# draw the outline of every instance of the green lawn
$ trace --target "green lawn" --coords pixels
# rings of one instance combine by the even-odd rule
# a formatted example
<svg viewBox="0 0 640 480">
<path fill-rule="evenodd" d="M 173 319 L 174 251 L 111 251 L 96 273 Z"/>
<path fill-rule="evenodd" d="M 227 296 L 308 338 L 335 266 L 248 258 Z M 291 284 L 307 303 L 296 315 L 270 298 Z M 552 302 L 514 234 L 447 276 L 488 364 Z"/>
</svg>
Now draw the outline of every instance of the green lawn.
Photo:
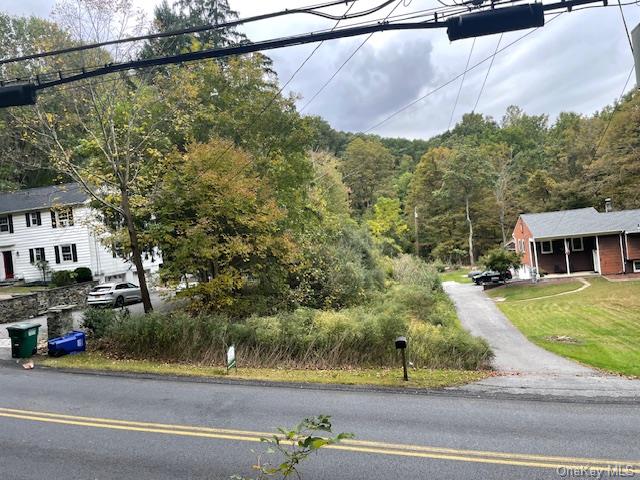
<svg viewBox="0 0 640 480">
<path fill-rule="evenodd" d="M 413 369 L 409 371 L 409 382 L 403 381 L 401 368 L 393 369 L 294 370 L 288 369 L 244 368 L 232 369 L 228 377 L 223 367 L 167 363 L 139 360 L 112 359 L 96 352 L 91 352 L 56 358 L 43 357 L 36 360 L 37 364 L 55 368 L 68 368 L 96 370 L 198 377 L 220 377 L 268 381 L 334 384 L 412 388 L 441 388 L 465 384 L 483 379 L 490 374 L 486 371 L 443 370 Z"/>
<path fill-rule="evenodd" d="M 495 289 L 490 292 L 491 296 L 508 298 L 497 304 L 508 317 L 530 340 L 546 349 L 578 361 L 604 370 L 640 377 L 640 281 L 611 283 L 601 278 L 590 278 L 591 287 L 578 293 L 520 303 L 514 300 L 550 295 L 580 285 L 572 283 L 543 286 L 517 286 Z"/>
<path fill-rule="evenodd" d="M 439 274 L 441 281 L 453 281 L 459 283 L 472 283 L 471 279 L 466 276 L 471 270 L 467 268 L 460 268 L 458 269 L 445 272 Z"/>
<path fill-rule="evenodd" d="M 526 300 L 541 297 L 549 296 L 576 290 L 582 287 L 583 283 L 576 281 L 557 283 L 548 284 L 510 285 L 486 291 L 493 298 L 503 298 L 510 301 Z"/>
</svg>

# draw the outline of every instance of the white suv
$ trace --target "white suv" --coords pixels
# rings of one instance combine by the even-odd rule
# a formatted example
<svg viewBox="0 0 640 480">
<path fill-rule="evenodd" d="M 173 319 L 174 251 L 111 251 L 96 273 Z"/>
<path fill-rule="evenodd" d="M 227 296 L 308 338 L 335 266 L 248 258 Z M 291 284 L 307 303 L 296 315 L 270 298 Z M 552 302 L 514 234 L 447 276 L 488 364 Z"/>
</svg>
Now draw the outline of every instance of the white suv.
<svg viewBox="0 0 640 480">
<path fill-rule="evenodd" d="M 87 299 L 87 304 L 97 306 L 108 306 L 121 307 L 126 304 L 139 302 L 142 300 L 140 288 L 134 284 L 128 283 L 106 283 L 95 286 L 89 293 Z"/>
</svg>

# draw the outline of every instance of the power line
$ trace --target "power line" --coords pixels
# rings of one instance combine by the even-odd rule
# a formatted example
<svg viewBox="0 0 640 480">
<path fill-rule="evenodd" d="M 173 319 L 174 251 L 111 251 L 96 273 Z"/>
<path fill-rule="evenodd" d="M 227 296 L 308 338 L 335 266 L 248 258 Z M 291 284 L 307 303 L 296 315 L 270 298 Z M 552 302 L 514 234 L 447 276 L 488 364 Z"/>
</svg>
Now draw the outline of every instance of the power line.
<svg viewBox="0 0 640 480">
<path fill-rule="evenodd" d="M 468 57 L 466 63 L 460 86 L 455 100 L 447 130 L 449 130 L 451 127 L 455 113 L 464 84 L 464 83 L 469 66 L 475 46 L 476 42 L 476 37 L 474 37 Z"/>
<path fill-rule="evenodd" d="M 324 40 L 315 46 L 315 47 L 289 78 L 271 98 L 267 104 L 263 108 L 248 124 L 253 125 L 270 107 L 278 97 L 290 83 L 306 64 L 324 43 Z M 234 173 L 230 180 L 234 179 L 250 165 L 256 161 L 252 156 L 249 161 L 235 173 Z M 233 143 L 230 143 L 224 151 L 214 160 L 214 164 L 217 164 L 218 160 L 231 150 Z M 341 21 L 339 19 L 330 30 L 333 31 L 337 28 Z M 343 16 L 347 15 L 354 5 L 353 2 L 347 9 Z"/>
<path fill-rule="evenodd" d="M 626 34 L 627 40 L 628 40 L 632 55 L 633 55 L 634 51 L 634 50 L 631 37 L 626 20 L 626 19 L 622 6 L 621 0 L 618 0 L 618 4 L 619 8 Z"/>
<path fill-rule="evenodd" d="M 381 4 L 365 11 L 359 12 L 347 17 L 344 13 L 341 17 L 316 10 L 350 2 L 352 7 L 359 0 L 334 0 L 330 2 L 293 9 L 288 9 L 226 22 L 217 24 L 207 24 L 188 28 L 113 40 L 71 47 L 1 60 L 0 65 L 52 56 L 98 48 L 123 43 L 127 43 L 188 34 L 233 27 L 247 23 L 294 14 L 309 14 L 335 20 L 342 20 L 348 18 L 356 18 L 369 15 L 380 10 L 395 0 L 386 0 Z"/>
<path fill-rule="evenodd" d="M 539 30 L 542 27 L 538 27 L 529 31 L 503 47 L 496 51 L 496 53 L 487 57 L 473 65 L 463 72 L 455 76 L 446 82 L 433 89 L 425 94 L 402 107 L 386 117 L 382 120 L 366 130 L 362 133 L 368 133 L 377 128 L 421 101 L 436 93 L 460 78 L 469 71 L 473 70 L 493 57 L 497 54 L 502 52 L 527 37 Z M 559 12 L 546 23 L 549 24 L 563 14 L 565 12 Z"/>
<path fill-rule="evenodd" d="M 478 106 L 480 100 L 485 88 L 489 75 L 495 60 L 496 55 L 500 46 L 504 34 L 501 33 L 498 40 L 494 53 L 491 58 L 491 61 L 485 76 L 480 90 L 473 109 L 472 112 L 473 114 L 475 112 Z"/>
<path fill-rule="evenodd" d="M 360 49 L 366 44 L 373 35 L 373 32 L 367 36 L 340 66 L 325 82 L 315 93 L 303 106 L 300 110 L 300 114 L 316 99 L 333 80 L 353 57 L 357 54 Z M 383 21 L 386 21 L 395 11 L 402 3 L 403 0 L 399 0 L 393 9 L 385 17 Z"/>
<path fill-rule="evenodd" d="M 618 98 L 618 100 L 611 114 L 600 138 L 593 153 L 593 159 L 596 156 L 605 138 L 614 117 L 618 110 L 620 106 L 626 90 L 635 68 L 633 65 L 627 77 L 626 81 L 622 90 Z"/>
</svg>

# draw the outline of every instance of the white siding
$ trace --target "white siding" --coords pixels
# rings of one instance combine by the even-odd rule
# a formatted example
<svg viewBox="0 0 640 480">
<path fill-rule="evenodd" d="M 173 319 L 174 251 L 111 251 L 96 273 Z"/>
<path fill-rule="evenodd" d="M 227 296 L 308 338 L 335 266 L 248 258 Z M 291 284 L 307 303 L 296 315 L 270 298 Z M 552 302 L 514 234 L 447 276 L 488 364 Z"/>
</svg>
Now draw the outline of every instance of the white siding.
<svg viewBox="0 0 640 480">
<path fill-rule="evenodd" d="M 42 273 L 30 261 L 29 249 L 44 248 L 50 271 L 73 270 L 79 267 L 90 267 L 96 280 L 104 281 L 106 276 L 122 275 L 126 281 L 136 282 L 132 263 L 121 258 L 114 258 L 111 250 L 102 245 L 95 234 L 92 225 L 95 221 L 91 210 L 84 206 L 73 207 L 74 226 L 52 228 L 51 210 L 40 210 L 42 225 L 27 227 L 25 213 L 13 213 L 13 233 L 0 233 L 0 252 L 11 251 L 13 260 L 14 278 L 29 282 L 42 280 Z M 76 244 L 77 262 L 62 260 L 62 253 L 60 249 L 60 263 L 56 263 L 54 246 Z M 151 274 L 157 273 L 162 259 L 155 256 L 155 263 L 150 260 L 145 261 L 145 270 L 149 270 Z M 0 280 L 5 280 L 4 258 L 0 254 Z"/>
</svg>

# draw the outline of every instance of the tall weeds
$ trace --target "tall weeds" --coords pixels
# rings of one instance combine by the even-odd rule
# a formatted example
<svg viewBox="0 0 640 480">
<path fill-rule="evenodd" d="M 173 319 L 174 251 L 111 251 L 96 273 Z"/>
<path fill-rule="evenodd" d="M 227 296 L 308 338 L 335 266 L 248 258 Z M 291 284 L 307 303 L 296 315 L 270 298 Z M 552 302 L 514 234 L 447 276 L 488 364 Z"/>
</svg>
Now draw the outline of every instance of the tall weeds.
<svg viewBox="0 0 640 480">
<path fill-rule="evenodd" d="M 380 293 L 364 305 L 338 310 L 299 309 L 270 316 L 253 316 L 241 321 L 234 321 L 224 316 L 206 315 L 193 317 L 179 312 L 171 314 L 155 313 L 150 315 L 115 318 L 103 337 L 104 345 L 126 356 L 172 361 L 223 364 L 227 346 L 236 345 L 239 366 L 318 368 L 331 368 L 355 366 L 391 366 L 399 363 L 393 340 L 401 334 L 409 338 L 408 356 L 415 366 L 433 368 L 477 369 L 486 366 L 492 355 L 487 343 L 459 329 L 453 306 L 442 290 L 436 272 L 410 257 L 401 257 L 393 263 L 395 281 L 385 293 Z"/>
</svg>

